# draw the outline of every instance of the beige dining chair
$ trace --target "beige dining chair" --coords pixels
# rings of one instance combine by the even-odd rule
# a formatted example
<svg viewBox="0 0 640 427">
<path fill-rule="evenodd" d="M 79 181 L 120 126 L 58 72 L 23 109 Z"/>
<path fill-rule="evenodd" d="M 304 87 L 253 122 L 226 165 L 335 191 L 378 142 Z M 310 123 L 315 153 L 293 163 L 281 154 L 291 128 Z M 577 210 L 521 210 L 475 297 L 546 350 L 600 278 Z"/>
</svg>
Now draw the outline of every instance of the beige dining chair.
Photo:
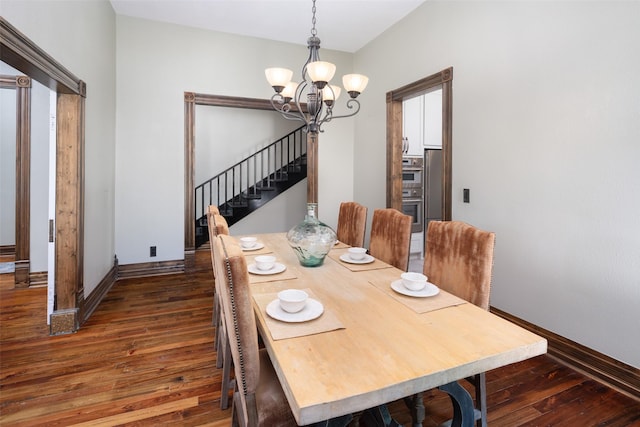
<svg viewBox="0 0 640 427">
<path fill-rule="evenodd" d="M 218 235 L 224 234 L 228 236 L 229 232 L 228 224 L 225 218 L 220 215 L 217 206 L 212 205 L 207 208 L 207 219 L 214 284 L 213 311 L 214 339 L 214 347 L 216 350 L 216 368 L 222 368 L 221 391 L 220 407 L 224 410 L 228 408 L 229 404 L 229 393 L 233 388 L 233 381 L 231 377 L 231 368 L 232 362 L 226 333 L 226 329 L 223 324 L 224 319 L 221 313 L 218 286 L 215 273 L 215 262 L 216 254 L 212 243 Z"/>
<path fill-rule="evenodd" d="M 367 214 L 367 207 L 355 202 L 342 202 L 340 205 L 336 232 L 338 241 L 354 247 L 363 247 L 365 238 Z"/>
<path fill-rule="evenodd" d="M 481 230 L 469 224 L 459 221 L 430 221 L 427 228 L 423 272 L 429 280 L 440 288 L 486 310 L 489 310 L 489 302 L 495 240 L 495 233 Z M 466 379 L 474 385 L 475 391 L 475 418 L 477 427 L 486 427 L 487 423 L 486 392 L 486 374 L 482 373 Z"/>
<path fill-rule="evenodd" d="M 219 209 L 218 206 L 214 205 L 209 205 L 207 208 L 207 214 L 215 214 L 220 215 Z"/>
<path fill-rule="evenodd" d="M 226 235 L 218 235 L 211 244 L 215 246 L 216 258 L 215 268 L 219 283 L 224 283 L 219 287 L 222 312 L 225 319 L 236 378 L 232 410 L 232 425 L 246 427 L 297 426 L 266 349 L 259 349 L 258 336 L 246 260 L 242 251 L 235 239 Z M 349 415 L 316 424 L 320 426 L 347 426 L 352 417 Z"/>
<path fill-rule="evenodd" d="M 412 217 L 392 208 L 385 209 L 376 209 L 373 214 L 369 247 L 369 253 L 376 258 L 387 263 L 392 265 L 401 270 L 406 271 L 408 267 L 411 239 L 411 235 Z"/>
</svg>

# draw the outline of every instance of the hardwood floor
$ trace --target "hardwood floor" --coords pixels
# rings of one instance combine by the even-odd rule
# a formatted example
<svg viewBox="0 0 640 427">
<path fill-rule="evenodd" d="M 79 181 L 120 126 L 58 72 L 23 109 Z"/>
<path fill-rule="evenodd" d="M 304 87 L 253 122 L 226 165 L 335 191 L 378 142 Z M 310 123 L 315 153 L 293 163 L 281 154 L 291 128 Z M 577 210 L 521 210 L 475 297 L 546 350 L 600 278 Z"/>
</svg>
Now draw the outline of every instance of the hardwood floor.
<svg viewBox="0 0 640 427">
<path fill-rule="evenodd" d="M 207 268 L 193 275 L 181 274 L 141 279 L 119 280 L 88 321 L 75 335 L 49 336 L 46 321 L 46 288 L 11 289 L 12 274 L 0 274 L 0 426 L 100 426 L 125 425 L 129 426 L 166 425 L 195 426 L 226 426 L 230 424 L 230 410 L 220 411 L 220 370 L 216 369 L 211 320 L 213 282 Z M 489 426 L 640 426 L 640 402 L 616 392 L 568 368 L 547 356 L 541 357 L 488 372 Z M 437 391 L 425 392 L 427 416 L 423 426 L 434 426 L 449 417 L 451 409 L 447 396 Z M 393 416 L 406 426 L 411 421 L 403 403 L 394 402 L 390 406 Z"/>
</svg>

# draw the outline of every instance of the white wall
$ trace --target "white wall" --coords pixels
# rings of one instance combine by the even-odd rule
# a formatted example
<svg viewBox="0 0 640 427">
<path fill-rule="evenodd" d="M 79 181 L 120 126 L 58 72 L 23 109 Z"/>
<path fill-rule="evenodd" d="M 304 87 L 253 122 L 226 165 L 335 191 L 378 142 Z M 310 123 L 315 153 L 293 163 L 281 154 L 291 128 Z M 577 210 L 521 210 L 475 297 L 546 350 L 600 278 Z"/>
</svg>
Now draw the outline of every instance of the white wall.
<svg viewBox="0 0 640 427">
<path fill-rule="evenodd" d="M 307 57 L 307 47 L 219 33 L 121 16 L 117 16 L 117 123 L 116 220 L 116 252 L 122 264 L 181 259 L 184 255 L 184 91 L 209 94 L 268 99 L 273 91 L 264 78 L 264 68 L 280 65 L 299 71 Z M 337 221 L 338 201 L 352 198 L 353 119 L 344 119 L 342 124 L 338 119 L 330 124 L 331 130 L 321 134 L 319 199 L 321 218 L 328 223 Z M 352 54 L 321 50 L 321 57 L 337 64 L 339 76 L 352 71 Z M 302 221 L 305 209 L 297 206 L 284 205 L 278 216 L 299 210 Z M 157 257 L 149 258 L 150 245 L 157 246 Z M 301 35 L 302 42 L 306 41 L 307 35 Z M 196 140 L 196 153 L 200 150 Z"/>
<path fill-rule="evenodd" d="M 16 172 L 15 168 L 16 152 L 16 92 L 14 89 L 2 88 L 0 91 L 0 246 L 8 246 L 15 245 L 15 218 Z M 16 70 L 1 62 L 0 63 L 0 74 L 11 75 L 15 75 Z"/>
<path fill-rule="evenodd" d="M 50 134 L 49 130 L 50 122 L 50 89 L 32 79 L 31 102 L 31 132 L 30 201 L 30 272 L 48 272 L 48 245 L 49 229 L 48 224 L 49 214 L 48 210 L 49 194 L 49 156 Z"/>
<path fill-rule="evenodd" d="M 30 223 L 29 264 L 31 272 L 47 272 L 48 222 L 49 142 L 49 103 L 50 89 L 32 79 L 30 101 L 31 105 L 30 114 L 31 125 L 30 134 L 31 138 L 30 145 L 31 150 L 30 169 Z M 2 191 L 0 198 L 1 205 L 0 214 L 0 245 L 15 245 L 15 195 L 16 129 L 16 91 L 12 89 L 1 89 L 0 96 L 2 103 L 0 109 L 1 143 L 2 153 L 0 157 L 2 166 L 0 187 Z M 0 74 L 15 76 L 24 74 L 1 61 L 0 66 Z"/>
<path fill-rule="evenodd" d="M 640 79 L 640 2 L 466 2 L 428 2 L 356 54 L 355 66 L 369 73 L 372 81 L 362 98 L 371 108 L 356 120 L 356 194 L 368 207 L 384 206 L 385 122 L 384 93 L 453 65 L 453 217 L 497 233 L 491 305 L 636 367 L 640 367 L 639 312 L 640 300 L 640 198 L 636 197 L 640 180 Z M 462 188 L 471 189 L 471 204 L 462 204 Z"/>
<path fill-rule="evenodd" d="M 84 271 L 85 297 L 90 293 L 111 268 L 115 251 L 114 210 L 115 110 L 115 15 L 109 2 L 105 0 L 86 2 L 67 0 L 31 2 L 16 0 L 2 0 L 2 16 L 20 31 L 84 82 L 87 86 L 85 142 L 85 209 L 84 228 L 85 232 Z"/>
</svg>

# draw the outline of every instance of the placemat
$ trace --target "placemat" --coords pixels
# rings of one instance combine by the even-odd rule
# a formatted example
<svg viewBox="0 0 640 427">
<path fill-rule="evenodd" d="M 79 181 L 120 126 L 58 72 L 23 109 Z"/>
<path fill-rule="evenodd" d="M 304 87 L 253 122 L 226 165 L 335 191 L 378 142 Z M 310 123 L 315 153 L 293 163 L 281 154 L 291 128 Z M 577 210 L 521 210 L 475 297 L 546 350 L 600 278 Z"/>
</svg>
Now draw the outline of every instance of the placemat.
<svg viewBox="0 0 640 427">
<path fill-rule="evenodd" d="M 271 249 L 266 245 L 264 247 L 259 249 L 253 250 L 244 250 L 243 248 L 243 254 L 248 257 L 248 256 L 252 256 L 264 254 L 269 254 L 273 253 L 273 250 Z M 258 241 L 258 243 L 263 243 L 259 241 Z"/>
<path fill-rule="evenodd" d="M 418 313 L 425 313 L 448 307 L 467 303 L 468 302 L 441 289 L 437 295 L 423 298 L 407 296 L 395 292 L 391 287 L 391 283 L 385 280 L 380 280 L 378 281 L 370 281 L 371 284 L 411 309 Z"/>
<path fill-rule="evenodd" d="M 316 334 L 340 329 L 344 329 L 344 325 L 340 322 L 333 312 L 323 304 L 324 308 L 322 315 L 315 319 L 306 322 L 292 323 L 288 323 L 271 318 L 266 312 L 267 305 L 275 299 L 277 299 L 277 291 L 276 293 L 254 294 L 253 298 L 260 310 L 261 314 L 265 321 L 273 340 L 279 340 Z M 312 298 L 321 302 L 310 289 L 302 289 Z"/>
<path fill-rule="evenodd" d="M 347 244 L 340 241 L 337 242 L 332 249 L 343 249 L 351 247 L 351 246 Z"/>
<path fill-rule="evenodd" d="M 386 268 L 392 268 L 393 266 L 377 259 L 370 263 L 364 264 L 354 264 L 345 262 L 340 260 L 340 256 L 347 253 L 348 248 L 343 249 L 334 249 L 329 252 L 328 256 L 346 268 L 354 272 L 372 270 Z"/>
<path fill-rule="evenodd" d="M 275 274 L 268 274 L 264 275 L 256 274 L 249 272 L 249 281 L 251 284 L 268 282 L 275 281 L 288 280 L 297 278 L 297 270 L 289 265 L 285 265 L 286 268 L 283 272 Z M 245 255 L 246 259 L 247 266 L 253 264 L 255 256 L 260 255 L 258 254 L 249 256 Z M 275 262 L 280 262 L 277 258 Z"/>
</svg>

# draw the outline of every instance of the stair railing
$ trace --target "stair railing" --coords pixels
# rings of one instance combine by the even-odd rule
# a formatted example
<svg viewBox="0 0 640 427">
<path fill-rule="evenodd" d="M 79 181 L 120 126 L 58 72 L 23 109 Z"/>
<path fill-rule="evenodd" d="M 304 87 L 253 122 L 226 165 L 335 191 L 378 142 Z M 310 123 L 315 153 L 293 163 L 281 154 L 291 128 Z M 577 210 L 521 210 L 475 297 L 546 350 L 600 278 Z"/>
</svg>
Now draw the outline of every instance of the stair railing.
<svg viewBox="0 0 640 427">
<path fill-rule="evenodd" d="M 217 205 L 222 215 L 231 216 L 235 207 L 243 207 L 247 205 L 247 199 L 259 198 L 262 191 L 273 190 L 273 181 L 287 180 L 287 173 L 293 168 L 299 168 L 306 154 L 306 135 L 300 127 L 221 172 L 196 187 L 194 196 L 195 206 L 195 217 L 196 223 L 206 218 L 206 210 L 209 205 Z"/>
</svg>

